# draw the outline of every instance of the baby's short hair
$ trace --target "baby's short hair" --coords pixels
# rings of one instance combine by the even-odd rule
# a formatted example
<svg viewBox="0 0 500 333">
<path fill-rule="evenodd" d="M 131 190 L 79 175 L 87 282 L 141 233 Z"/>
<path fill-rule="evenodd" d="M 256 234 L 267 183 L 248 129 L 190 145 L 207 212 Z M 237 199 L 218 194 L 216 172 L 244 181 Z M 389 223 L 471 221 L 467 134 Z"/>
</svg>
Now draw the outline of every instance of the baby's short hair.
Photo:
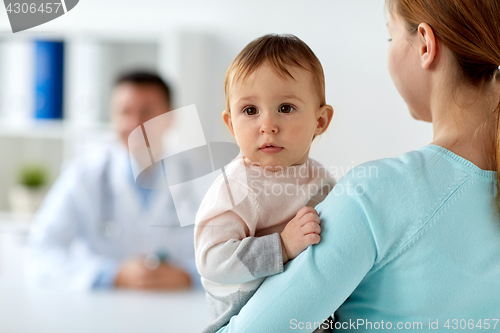
<svg viewBox="0 0 500 333">
<path fill-rule="evenodd" d="M 229 97 L 229 88 L 232 83 L 247 77 L 266 61 L 275 69 L 278 74 L 288 78 L 295 79 L 287 69 L 287 66 L 299 67 L 311 72 L 314 85 L 317 91 L 320 102 L 320 107 L 326 105 L 325 92 L 325 82 L 323 69 L 319 60 L 307 44 L 297 37 L 290 34 L 281 35 L 277 34 L 267 34 L 252 41 L 240 52 L 232 62 L 227 70 L 225 80 L 226 110 L 230 112 Z"/>
</svg>

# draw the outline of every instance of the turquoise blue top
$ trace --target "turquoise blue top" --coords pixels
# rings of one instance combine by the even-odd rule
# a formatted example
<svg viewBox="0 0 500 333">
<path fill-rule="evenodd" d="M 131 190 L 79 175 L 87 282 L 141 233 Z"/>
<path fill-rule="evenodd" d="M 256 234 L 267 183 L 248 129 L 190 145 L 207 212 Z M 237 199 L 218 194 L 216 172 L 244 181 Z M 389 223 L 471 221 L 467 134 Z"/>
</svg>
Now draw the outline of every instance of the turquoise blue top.
<svg viewBox="0 0 500 333">
<path fill-rule="evenodd" d="M 394 158 L 378 160 L 358 166 L 346 175 L 324 201 L 316 207 L 320 215 L 322 226 L 321 243 L 309 248 L 285 266 L 284 272 L 266 279 L 254 296 L 221 332 L 278 332 L 299 331 L 310 332 L 334 311 L 338 327 L 358 332 L 390 329 L 421 332 L 436 328 L 440 332 L 467 327 L 467 331 L 484 331 L 487 325 L 490 331 L 500 331 L 500 219 L 496 202 L 497 188 L 496 172 L 482 170 L 470 162 L 439 146 L 429 145 Z"/>
</svg>

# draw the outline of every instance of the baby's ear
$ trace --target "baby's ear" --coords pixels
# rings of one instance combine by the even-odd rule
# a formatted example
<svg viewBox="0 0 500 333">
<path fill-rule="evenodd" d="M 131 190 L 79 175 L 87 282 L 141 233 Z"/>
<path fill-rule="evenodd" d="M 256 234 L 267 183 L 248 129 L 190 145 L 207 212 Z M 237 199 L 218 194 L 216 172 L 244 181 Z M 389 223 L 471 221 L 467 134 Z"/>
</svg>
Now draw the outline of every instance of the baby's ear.
<svg viewBox="0 0 500 333">
<path fill-rule="evenodd" d="M 334 110 L 330 105 L 326 105 L 322 107 L 321 107 L 318 114 L 317 123 L 317 127 L 315 131 L 315 135 L 319 135 L 325 132 L 329 125 L 333 117 L 334 111 Z"/>
<path fill-rule="evenodd" d="M 234 136 L 234 132 L 232 122 L 231 115 L 230 111 L 224 110 L 222 113 L 222 117 L 224 122 L 233 136 Z"/>
</svg>

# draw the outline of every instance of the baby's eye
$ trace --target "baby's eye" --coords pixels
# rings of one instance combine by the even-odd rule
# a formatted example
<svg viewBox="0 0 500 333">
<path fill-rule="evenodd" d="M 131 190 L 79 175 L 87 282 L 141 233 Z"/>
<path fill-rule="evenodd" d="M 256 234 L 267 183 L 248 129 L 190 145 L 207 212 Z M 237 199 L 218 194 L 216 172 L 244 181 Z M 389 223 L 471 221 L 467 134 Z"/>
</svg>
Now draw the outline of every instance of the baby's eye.
<svg viewBox="0 0 500 333">
<path fill-rule="evenodd" d="M 248 107 L 243 110 L 243 112 L 247 115 L 252 116 L 258 114 L 258 110 L 254 107 Z"/>
<path fill-rule="evenodd" d="M 286 104 L 285 105 L 281 105 L 279 108 L 279 112 L 284 113 L 290 113 L 296 109 L 293 106 Z"/>
</svg>

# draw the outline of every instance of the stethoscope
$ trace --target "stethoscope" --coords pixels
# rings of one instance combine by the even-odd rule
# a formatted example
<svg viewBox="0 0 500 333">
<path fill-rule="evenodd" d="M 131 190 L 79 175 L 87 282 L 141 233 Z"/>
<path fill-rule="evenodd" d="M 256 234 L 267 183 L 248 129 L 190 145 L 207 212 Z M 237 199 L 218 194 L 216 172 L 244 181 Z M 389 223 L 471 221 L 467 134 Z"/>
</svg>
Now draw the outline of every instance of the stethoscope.
<svg viewBox="0 0 500 333">
<path fill-rule="evenodd" d="M 114 218 L 114 211 L 113 194 L 111 188 L 111 183 L 109 178 L 110 160 L 109 155 L 105 161 L 99 181 L 99 186 L 100 190 L 99 192 L 100 200 L 98 229 L 98 233 L 107 241 L 113 241 L 118 240 L 122 236 L 123 228 Z"/>
<path fill-rule="evenodd" d="M 98 232 L 102 238 L 108 241 L 116 241 L 122 236 L 123 228 L 121 224 L 116 221 L 114 211 L 113 195 L 112 194 L 110 178 L 110 165 L 111 161 L 108 155 L 105 162 L 99 181 L 100 210 L 98 226 Z M 154 270 L 163 262 L 167 261 L 168 257 L 167 253 L 161 250 L 160 252 L 147 254 L 144 258 L 144 265 L 149 269 Z"/>
</svg>

